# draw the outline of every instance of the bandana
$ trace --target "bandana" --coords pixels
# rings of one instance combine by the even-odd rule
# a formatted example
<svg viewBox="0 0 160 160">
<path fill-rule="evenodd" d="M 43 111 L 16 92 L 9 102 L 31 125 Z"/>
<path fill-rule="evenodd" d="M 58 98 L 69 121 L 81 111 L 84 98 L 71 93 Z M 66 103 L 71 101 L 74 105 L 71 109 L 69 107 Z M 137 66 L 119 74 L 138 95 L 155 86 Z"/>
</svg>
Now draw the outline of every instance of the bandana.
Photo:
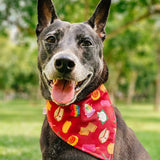
<svg viewBox="0 0 160 160">
<path fill-rule="evenodd" d="M 112 160 L 113 156 L 114 146 L 116 135 L 116 125 L 117 127 L 115 115 L 108 93 L 102 84 L 99 88 L 94 91 L 82 101 L 75 104 L 72 104 L 68 106 L 60 106 L 51 101 L 47 101 L 47 115 L 48 121 L 50 126 L 57 136 L 58 136 L 63 140 L 69 144 L 73 146 L 98 158 L 105 160 Z"/>
</svg>

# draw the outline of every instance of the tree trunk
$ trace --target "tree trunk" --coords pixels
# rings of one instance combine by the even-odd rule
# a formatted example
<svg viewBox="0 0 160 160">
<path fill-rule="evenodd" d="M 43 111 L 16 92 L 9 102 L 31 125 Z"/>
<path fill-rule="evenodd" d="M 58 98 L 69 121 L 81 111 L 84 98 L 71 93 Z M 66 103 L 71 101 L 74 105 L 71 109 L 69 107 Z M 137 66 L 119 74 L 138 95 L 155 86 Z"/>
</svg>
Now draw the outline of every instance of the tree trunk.
<svg viewBox="0 0 160 160">
<path fill-rule="evenodd" d="M 160 49 L 158 50 L 156 51 L 158 51 L 157 56 L 157 61 L 158 71 L 156 79 L 156 84 L 154 85 L 156 85 L 155 89 L 156 87 L 155 99 L 155 103 L 154 110 L 157 111 L 159 110 L 160 104 Z"/>
<path fill-rule="evenodd" d="M 135 94 L 135 88 L 137 77 L 137 72 L 135 71 L 131 71 L 129 85 L 128 90 L 127 103 L 127 104 L 131 104 L 134 96 Z"/>
<path fill-rule="evenodd" d="M 85 2 L 85 8 L 84 17 L 85 21 L 88 20 L 89 16 L 89 0 L 85 0 L 84 4 Z"/>
<path fill-rule="evenodd" d="M 118 90 L 118 84 L 120 75 L 122 71 L 122 63 L 118 62 L 120 63 L 115 64 L 117 65 L 111 66 L 111 64 L 109 68 L 110 72 L 109 81 L 109 85 L 110 87 L 109 88 L 110 92 L 109 93 L 112 104 L 115 104 L 116 102 L 115 97 L 116 93 Z"/>
</svg>

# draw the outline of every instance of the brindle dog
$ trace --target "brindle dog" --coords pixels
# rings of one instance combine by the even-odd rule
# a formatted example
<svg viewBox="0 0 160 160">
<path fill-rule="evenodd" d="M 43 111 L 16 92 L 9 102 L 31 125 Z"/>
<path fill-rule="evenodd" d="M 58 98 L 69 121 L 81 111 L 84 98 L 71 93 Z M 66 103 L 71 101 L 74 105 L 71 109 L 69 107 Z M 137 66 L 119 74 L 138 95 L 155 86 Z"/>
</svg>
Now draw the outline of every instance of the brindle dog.
<svg viewBox="0 0 160 160">
<path fill-rule="evenodd" d="M 101 0 L 92 16 L 88 21 L 81 23 L 69 23 L 58 19 L 54 6 L 51 0 L 38 0 L 38 24 L 36 30 L 38 41 L 38 48 L 39 52 L 38 59 L 38 66 L 40 78 L 40 84 L 43 97 L 48 100 L 54 100 L 52 94 L 52 86 L 58 79 L 65 89 L 69 85 L 74 85 L 74 95 L 70 96 L 70 93 L 67 94 L 69 101 L 61 99 L 60 91 L 55 95 L 58 100 L 60 100 L 59 104 L 64 106 L 76 102 L 80 101 L 97 88 L 101 84 L 106 82 L 108 78 L 108 69 L 103 57 L 103 42 L 105 39 L 105 26 L 107 19 L 111 2 L 111 0 Z M 46 116 L 45 118 L 42 129 L 40 142 L 43 160 L 96 160 L 96 158 L 69 145 L 58 137 L 53 132 L 50 128 Z M 151 160 L 150 156 L 140 143 L 131 129 L 127 127 L 120 113 L 116 107 L 114 107 L 117 120 L 117 132 L 113 160 Z"/>
</svg>

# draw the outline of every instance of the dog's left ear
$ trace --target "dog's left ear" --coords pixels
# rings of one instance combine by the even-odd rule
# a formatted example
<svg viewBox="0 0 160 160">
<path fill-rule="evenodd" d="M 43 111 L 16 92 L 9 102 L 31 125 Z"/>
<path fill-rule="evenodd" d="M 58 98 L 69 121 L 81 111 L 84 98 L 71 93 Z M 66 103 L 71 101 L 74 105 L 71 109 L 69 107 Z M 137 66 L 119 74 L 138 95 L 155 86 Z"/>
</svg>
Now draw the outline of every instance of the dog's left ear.
<svg viewBox="0 0 160 160">
<path fill-rule="evenodd" d="M 38 0 L 38 4 L 37 8 L 38 14 L 38 24 L 36 30 L 37 37 L 40 34 L 43 29 L 52 23 L 53 23 L 54 20 L 57 19 L 57 15 L 53 4 L 52 1 L 53 0 Z"/>
<path fill-rule="evenodd" d="M 88 20 L 88 24 L 94 29 L 102 40 L 103 42 L 105 39 L 105 35 L 106 37 L 105 31 L 105 27 L 107 20 L 109 12 L 111 1 L 112 0 L 101 0 L 97 7 L 96 8 L 94 13 L 90 19 Z"/>
</svg>

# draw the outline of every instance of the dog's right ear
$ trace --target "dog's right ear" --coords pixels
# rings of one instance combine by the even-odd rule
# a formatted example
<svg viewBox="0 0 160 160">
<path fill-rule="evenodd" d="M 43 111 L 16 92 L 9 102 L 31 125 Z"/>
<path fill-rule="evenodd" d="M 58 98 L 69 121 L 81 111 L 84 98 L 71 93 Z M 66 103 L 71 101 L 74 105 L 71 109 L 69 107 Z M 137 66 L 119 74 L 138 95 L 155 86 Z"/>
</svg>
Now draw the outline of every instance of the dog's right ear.
<svg viewBox="0 0 160 160">
<path fill-rule="evenodd" d="M 57 19 L 57 15 L 53 4 L 51 0 L 38 0 L 38 4 L 37 8 L 38 14 L 38 24 L 36 30 L 37 37 L 40 33 L 41 33 L 43 29 L 52 23 L 53 23 L 54 20 Z"/>
</svg>

